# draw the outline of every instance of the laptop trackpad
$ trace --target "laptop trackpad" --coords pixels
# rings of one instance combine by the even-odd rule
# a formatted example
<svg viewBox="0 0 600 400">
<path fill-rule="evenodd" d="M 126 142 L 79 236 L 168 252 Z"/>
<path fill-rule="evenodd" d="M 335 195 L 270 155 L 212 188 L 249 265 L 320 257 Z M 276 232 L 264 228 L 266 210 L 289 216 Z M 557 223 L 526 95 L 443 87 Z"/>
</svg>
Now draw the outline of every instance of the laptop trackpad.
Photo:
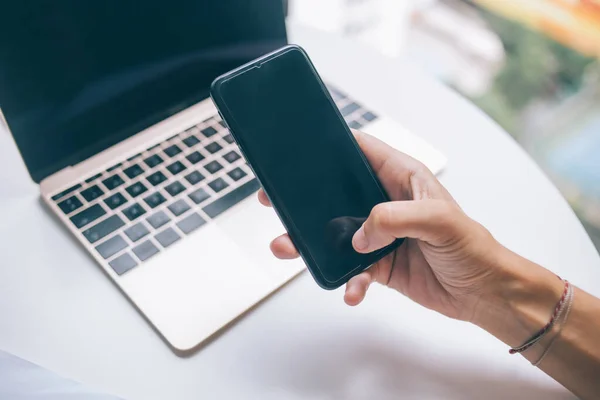
<svg viewBox="0 0 600 400">
<path fill-rule="evenodd" d="M 270 242 L 279 235 L 285 233 L 285 229 L 273 209 L 265 207 L 259 204 L 255 193 L 247 199 L 220 216 L 216 221 L 217 225 L 222 228 L 229 238 L 237 243 L 239 247 L 243 249 L 248 258 L 253 260 L 257 268 L 266 273 L 281 284 L 292 278 L 305 269 L 305 264 L 301 259 L 281 261 L 276 258 L 270 251 Z"/>
<path fill-rule="evenodd" d="M 120 283 L 143 313 L 153 322 L 161 333 L 178 349 L 186 350 L 194 347 L 211 334 L 245 311 L 275 288 L 273 280 L 265 271 L 255 267 L 253 262 L 225 232 L 213 222 L 201 227 L 184 240 L 180 240 L 169 248 L 123 276 Z"/>
</svg>

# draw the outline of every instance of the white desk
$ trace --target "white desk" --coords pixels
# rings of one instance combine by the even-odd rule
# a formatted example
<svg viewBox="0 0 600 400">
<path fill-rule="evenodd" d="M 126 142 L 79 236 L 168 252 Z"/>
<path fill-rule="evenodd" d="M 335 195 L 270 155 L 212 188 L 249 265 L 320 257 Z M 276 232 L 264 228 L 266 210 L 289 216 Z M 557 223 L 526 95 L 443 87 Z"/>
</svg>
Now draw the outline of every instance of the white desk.
<svg viewBox="0 0 600 400">
<path fill-rule="evenodd" d="M 40 203 L 36 186 L 31 183 L 8 135 L 0 134 L 0 348 L 97 388 L 131 399 L 340 399 L 437 399 L 557 399 L 572 398 L 566 391 L 519 356 L 508 356 L 507 347 L 476 327 L 448 319 L 417 306 L 396 293 L 380 287 L 373 288 L 364 304 L 355 309 L 344 306 L 341 293 L 320 290 L 306 273 L 300 276 L 190 358 L 177 358 L 92 261 Z M 511 138 L 472 105 L 404 63 L 390 61 L 374 52 L 337 38 L 292 26 L 292 40 L 304 46 L 325 78 L 350 92 L 375 110 L 391 115 L 443 151 L 451 161 L 441 179 L 469 214 L 483 223 L 507 246 L 549 268 L 596 295 L 600 295 L 600 258 L 571 209 L 555 188 Z"/>
</svg>

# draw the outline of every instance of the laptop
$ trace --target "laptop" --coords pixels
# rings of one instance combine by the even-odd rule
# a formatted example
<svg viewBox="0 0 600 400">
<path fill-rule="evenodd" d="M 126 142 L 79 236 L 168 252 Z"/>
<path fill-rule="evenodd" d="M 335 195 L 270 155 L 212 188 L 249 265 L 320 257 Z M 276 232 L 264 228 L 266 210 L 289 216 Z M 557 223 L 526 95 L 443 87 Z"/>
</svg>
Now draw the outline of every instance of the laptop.
<svg viewBox="0 0 600 400">
<path fill-rule="evenodd" d="M 269 241 L 284 230 L 275 213 L 259 205 L 254 194 L 260 187 L 209 98 L 209 85 L 215 77 L 287 43 L 283 4 L 282 0 L 181 0 L 141 2 L 124 0 L 107 7 L 104 2 L 50 2 L 36 7 L 19 1 L 5 4 L 0 17 L 0 107 L 32 179 L 38 184 L 45 203 L 127 298 L 176 352 L 189 352 L 304 270 L 302 261 L 281 263 L 270 254 Z M 425 162 L 436 173 L 446 164 L 443 155 L 393 121 L 374 112 L 339 88 L 331 88 L 334 99 L 351 127 L 364 130 Z"/>
</svg>

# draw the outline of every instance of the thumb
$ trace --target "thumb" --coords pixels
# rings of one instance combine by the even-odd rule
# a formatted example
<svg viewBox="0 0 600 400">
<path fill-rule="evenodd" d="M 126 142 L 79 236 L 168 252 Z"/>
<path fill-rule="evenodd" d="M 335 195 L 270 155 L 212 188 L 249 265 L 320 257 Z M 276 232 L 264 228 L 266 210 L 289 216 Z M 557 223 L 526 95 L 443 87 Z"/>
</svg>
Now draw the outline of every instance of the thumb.
<svg viewBox="0 0 600 400">
<path fill-rule="evenodd" d="M 368 253 L 383 248 L 399 238 L 412 238 L 440 245 L 445 243 L 452 235 L 456 228 L 459 218 L 462 213 L 456 205 L 448 201 L 428 199 L 416 201 L 397 201 L 378 204 L 372 210 L 368 218 L 354 235 L 352 242 L 354 249 L 360 253 Z"/>
</svg>

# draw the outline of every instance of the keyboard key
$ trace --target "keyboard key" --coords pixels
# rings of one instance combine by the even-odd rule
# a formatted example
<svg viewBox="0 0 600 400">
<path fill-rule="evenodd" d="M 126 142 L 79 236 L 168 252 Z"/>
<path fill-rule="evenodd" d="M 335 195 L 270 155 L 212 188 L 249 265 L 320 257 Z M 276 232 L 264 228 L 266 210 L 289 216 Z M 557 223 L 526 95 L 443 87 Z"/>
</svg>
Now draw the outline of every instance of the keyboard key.
<svg viewBox="0 0 600 400">
<path fill-rule="evenodd" d="M 235 151 L 233 150 L 223 156 L 224 159 L 230 163 L 232 163 L 236 161 L 242 157 Z"/>
<path fill-rule="evenodd" d="M 212 127 L 207 127 L 201 131 L 202 133 L 205 137 L 210 137 L 216 134 L 217 132 L 217 130 Z"/>
<path fill-rule="evenodd" d="M 228 185 L 222 178 L 218 178 L 213 181 L 209 183 L 209 185 L 215 192 L 219 192 L 227 187 Z"/>
<path fill-rule="evenodd" d="M 212 174 L 213 174 L 217 172 L 223 168 L 223 167 L 220 163 L 216 161 L 213 161 L 209 163 L 204 168 Z"/>
<path fill-rule="evenodd" d="M 158 171 L 145 178 L 154 186 L 156 186 L 167 180 L 166 176 L 160 171 Z"/>
<path fill-rule="evenodd" d="M 353 129 L 358 129 L 362 128 L 363 125 L 357 121 L 353 120 L 355 121 L 350 121 L 348 124 L 349 127 Z"/>
<path fill-rule="evenodd" d="M 376 119 L 377 117 L 375 114 L 369 111 L 362 115 L 362 118 L 367 121 L 370 122 Z"/>
<path fill-rule="evenodd" d="M 99 173 L 85 180 L 85 183 L 90 183 L 95 180 L 102 176 L 102 173 Z"/>
<path fill-rule="evenodd" d="M 160 143 L 159 143 L 157 144 L 156 144 L 148 148 L 147 151 L 152 151 L 160 147 Z"/>
<path fill-rule="evenodd" d="M 170 221 L 170 219 L 167 214 L 163 211 L 159 211 L 147 218 L 147 220 L 153 228 L 157 229 Z"/>
<path fill-rule="evenodd" d="M 148 240 L 137 246 L 133 248 L 133 251 L 140 260 L 144 261 L 148 259 L 159 252 L 158 248 L 150 241 Z"/>
<path fill-rule="evenodd" d="M 129 253 L 125 253 L 120 256 L 109 262 L 109 264 L 114 271 L 119 275 L 121 275 L 138 265 L 137 263 Z"/>
<path fill-rule="evenodd" d="M 109 189 L 107 190 L 112 190 L 121 185 L 124 184 L 124 180 L 117 174 L 110 177 L 102 181 L 104 185 Z"/>
<path fill-rule="evenodd" d="M 168 208 L 175 216 L 179 216 L 184 213 L 191 208 L 190 207 L 182 198 L 174 203 L 168 206 Z"/>
<path fill-rule="evenodd" d="M 83 230 L 83 234 L 90 243 L 94 243 L 110 234 L 124 225 L 124 223 L 120 217 L 116 215 L 113 215 L 92 227 L 84 231 Z"/>
<path fill-rule="evenodd" d="M 141 221 L 133 226 L 125 230 L 125 234 L 128 236 L 131 241 L 135 242 L 139 240 L 148 234 L 149 234 L 149 231 Z"/>
<path fill-rule="evenodd" d="M 147 191 L 147 188 L 140 182 L 136 182 L 136 183 L 126 188 L 126 191 L 134 198 Z"/>
<path fill-rule="evenodd" d="M 144 200 L 151 208 L 155 208 L 159 205 L 166 201 L 165 197 L 159 192 L 156 192 L 144 198 Z"/>
<path fill-rule="evenodd" d="M 156 240 L 165 248 L 169 247 L 172 244 L 179 240 L 180 238 L 179 234 L 175 232 L 175 230 L 169 227 L 170 228 L 167 228 L 163 231 L 155 236 Z"/>
<path fill-rule="evenodd" d="M 197 151 L 195 151 L 186 156 L 187 159 L 190 163 L 195 164 L 201 161 L 205 158 L 202 154 Z"/>
<path fill-rule="evenodd" d="M 172 165 L 167 166 L 167 168 L 171 174 L 176 175 L 186 169 L 186 166 L 181 163 L 180 161 L 177 161 L 171 164 Z"/>
<path fill-rule="evenodd" d="M 223 138 L 226 142 L 230 144 L 234 143 L 235 140 L 234 139 L 232 135 L 230 134 L 228 134 L 223 137 Z"/>
<path fill-rule="evenodd" d="M 235 189 L 231 192 L 209 204 L 203 208 L 203 211 L 213 219 L 225 211 L 246 198 L 258 190 L 260 186 L 257 179 L 252 179 L 252 180 Z"/>
<path fill-rule="evenodd" d="M 122 164 L 123 163 L 118 163 L 114 165 L 106 170 L 107 172 L 111 172 L 119 168 Z"/>
<path fill-rule="evenodd" d="M 347 96 L 336 89 L 329 87 L 328 88 L 328 89 L 334 101 L 338 101 L 343 99 Z"/>
<path fill-rule="evenodd" d="M 173 157 L 180 153 L 181 153 L 182 150 L 176 145 L 173 145 L 169 147 L 165 149 L 164 148 L 164 153 L 168 155 L 169 157 Z"/>
<path fill-rule="evenodd" d="M 66 214 L 68 214 L 73 211 L 79 208 L 83 205 L 81 201 L 75 196 L 73 196 L 69 198 L 59 203 L 58 202 L 58 207 Z"/>
<path fill-rule="evenodd" d="M 51 197 L 52 201 L 56 201 L 62 198 L 68 194 L 80 188 L 81 188 L 81 184 L 77 184 Z"/>
<path fill-rule="evenodd" d="M 127 218 L 131 221 L 135 220 L 136 219 L 147 212 L 145 210 L 141 205 L 137 204 L 135 204 L 123 210 L 123 212 Z"/>
<path fill-rule="evenodd" d="M 198 204 L 209 198 L 210 196 L 205 190 L 201 188 L 189 194 L 189 196 L 194 202 L 194 203 Z"/>
<path fill-rule="evenodd" d="M 97 219 L 106 214 L 106 211 L 98 204 L 96 204 L 74 215 L 70 218 L 71 222 L 78 228 L 81 228 Z"/>
<path fill-rule="evenodd" d="M 105 259 L 107 259 L 124 249 L 128 246 L 127 242 L 119 235 L 117 235 L 112 238 L 97 246 L 96 245 L 96 249 L 101 256 Z"/>
<path fill-rule="evenodd" d="M 96 185 L 94 185 L 84 190 L 79 193 L 89 202 L 90 202 L 103 195 L 105 193 Z"/>
<path fill-rule="evenodd" d="M 168 185 L 164 188 L 170 195 L 174 197 L 185 190 L 186 188 L 181 182 L 177 181 Z"/>
<path fill-rule="evenodd" d="M 202 181 L 205 177 L 201 173 L 197 171 L 193 171 L 193 172 L 185 176 L 185 178 L 190 184 L 194 185 Z"/>
<path fill-rule="evenodd" d="M 135 164 L 123 170 L 124 173 L 131 179 L 132 179 L 141 174 L 143 174 L 144 170 L 139 164 Z"/>
<path fill-rule="evenodd" d="M 141 153 L 139 153 L 135 155 L 128 158 L 127 161 L 130 162 L 141 156 Z"/>
<path fill-rule="evenodd" d="M 237 181 L 241 179 L 247 175 L 247 173 L 240 168 L 238 167 L 228 172 L 228 175 L 235 181 Z"/>
<path fill-rule="evenodd" d="M 191 147 L 195 146 L 196 144 L 200 143 L 200 140 L 194 135 L 190 135 L 190 136 L 184 139 L 183 138 L 183 142 L 186 146 Z"/>
<path fill-rule="evenodd" d="M 105 204 L 112 210 L 113 210 L 126 203 L 127 199 L 120 193 L 115 193 L 115 194 L 109 197 L 104 200 Z"/>
<path fill-rule="evenodd" d="M 351 114 L 357 110 L 361 108 L 358 104 L 354 103 L 350 103 L 342 108 L 340 111 L 343 116 L 347 116 Z"/>
<path fill-rule="evenodd" d="M 208 151 L 212 154 L 213 154 L 217 152 L 222 149 L 222 146 L 215 142 L 213 142 L 205 146 L 205 149 Z"/>
<path fill-rule="evenodd" d="M 223 120 L 219 120 L 218 123 L 220 125 L 224 128 L 228 127 L 227 126 L 226 124 Z"/>
<path fill-rule="evenodd" d="M 205 224 L 205 220 L 197 213 L 193 213 L 188 216 L 182 220 L 176 223 L 180 230 L 187 234 L 188 234 Z"/>
<path fill-rule="evenodd" d="M 144 161 L 149 168 L 153 168 L 165 161 L 160 157 L 160 156 L 156 154 L 146 158 Z"/>
</svg>

